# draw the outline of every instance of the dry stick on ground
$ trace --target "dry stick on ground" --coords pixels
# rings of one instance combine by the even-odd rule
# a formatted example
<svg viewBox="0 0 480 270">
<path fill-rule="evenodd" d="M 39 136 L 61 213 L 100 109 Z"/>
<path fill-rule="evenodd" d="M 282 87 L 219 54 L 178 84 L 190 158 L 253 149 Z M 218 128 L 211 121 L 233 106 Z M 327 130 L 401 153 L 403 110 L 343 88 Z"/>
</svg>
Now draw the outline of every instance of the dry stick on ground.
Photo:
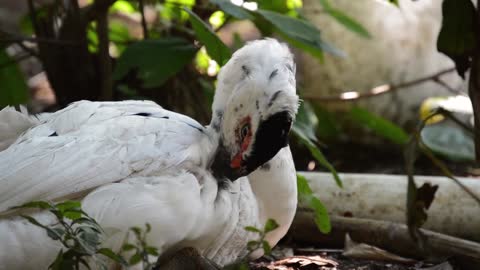
<svg viewBox="0 0 480 270">
<path fill-rule="evenodd" d="M 390 84 L 386 84 L 378 86 L 373 88 L 369 91 L 364 93 L 360 93 L 355 91 L 346 92 L 339 95 L 331 96 L 320 96 L 322 97 L 307 95 L 301 96 L 306 99 L 323 102 L 337 102 L 356 101 L 356 100 L 368 98 L 388 93 L 416 85 L 422 83 L 430 81 L 434 81 L 438 83 L 441 76 L 456 70 L 455 67 L 453 67 L 438 72 L 431 75 L 396 85 Z"/>
<path fill-rule="evenodd" d="M 424 258 L 441 260 L 451 256 L 458 256 L 466 261 L 480 263 L 480 244 L 475 242 L 454 237 L 424 229 L 420 229 L 427 239 L 428 251 L 421 250 L 411 238 L 406 225 L 398 223 L 359 218 L 350 218 L 335 216 L 331 216 L 331 221 L 333 230 L 330 234 L 326 235 L 319 232 L 315 224 L 313 212 L 306 209 L 299 208 L 289 232 L 294 241 L 325 246 L 343 247 L 345 234 L 349 233 L 353 240 L 382 248 L 400 255 L 420 259 Z"/>
</svg>

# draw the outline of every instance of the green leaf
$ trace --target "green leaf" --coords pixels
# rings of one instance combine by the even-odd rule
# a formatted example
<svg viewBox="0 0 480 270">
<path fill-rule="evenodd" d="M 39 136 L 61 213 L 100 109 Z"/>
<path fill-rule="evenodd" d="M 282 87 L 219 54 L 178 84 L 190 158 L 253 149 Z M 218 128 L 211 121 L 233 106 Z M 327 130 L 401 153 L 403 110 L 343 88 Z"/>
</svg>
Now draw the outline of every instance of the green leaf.
<svg viewBox="0 0 480 270">
<path fill-rule="evenodd" d="M 158 249 L 154 247 L 146 247 L 145 250 L 147 253 L 147 254 L 155 256 L 159 256 Z"/>
<path fill-rule="evenodd" d="M 463 77 L 465 72 L 470 66 L 470 58 L 472 57 L 474 49 L 476 45 L 475 33 L 476 17 L 476 12 L 475 7 L 470 0 L 443 0 L 442 9 L 443 18 L 442 25 L 437 41 L 437 49 L 452 59 L 455 63 L 458 74 Z"/>
<path fill-rule="evenodd" d="M 105 256 L 111 259 L 116 262 L 121 264 L 123 266 L 128 266 L 128 264 L 125 259 L 121 256 L 112 251 L 111 249 L 107 248 L 102 248 L 97 251 L 97 254 L 100 254 Z"/>
<path fill-rule="evenodd" d="M 297 133 L 301 133 L 303 137 L 307 137 L 309 139 L 314 142 L 319 142 L 316 135 L 316 131 L 318 127 L 319 121 L 312 106 L 307 102 L 302 102 L 298 110 L 294 124 L 294 128 Z"/>
<path fill-rule="evenodd" d="M 331 231 L 331 225 L 330 220 L 327 209 L 325 207 L 318 198 L 315 197 L 309 185 L 307 180 L 304 176 L 297 174 L 297 184 L 298 196 L 299 200 L 307 204 L 314 212 L 315 219 L 315 223 L 317 227 L 321 232 L 326 234 Z"/>
<path fill-rule="evenodd" d="M 0 94 L 0 109 L 6 106 L 10 105 L 14 105 L 25 104 L 28 99 L 28 88 L 25 79 L 18 66 L 15 62 L 4 50 L 0 50 L 0 83 L 1 87 Z"/>
<path fill-rule="evenodd" d="M 424 144 L 435 153 L 445 157 L 453 161 L 475 161 L 475 147 L 473 139 L 471 135 L 461 128 L 456 126 L 452 126 L 447 123 L 441 123 L 425 126 L 421 131 L 420 135 Z"/>
<path fill-rule="evenodd" d="M 146 233 L 149 233 L 151 230 L 151 225 L 148 223 L 146 223 Z"/>
<path fill-rule="evenodd" d="M 145 40 L 134 43 L 128 47 L 119 58 L 113 73 L 113 79 L 118 81 L 126 76 L 130 72 L 136 73 L 137 77 L 143 81 L 143 86 L 149 88 L 161 86 L 167 79 L 174 75 L 194 58 L 196 50 L 194 46 L 183 39 L 177 38 L 164 38 L 155 40 Z"/>
<path fill-rule="evenodd" d="M 253 20 L 254 16 L 247 10 L 242 7 L 233 4 L 228 0 L 211 0 L 210 2 L 214 3 L 215 4 L 222 10 L 226 13 L 238 19 L 244 20 L 243 19 L 249 20 Z"/>
<path fill-rule="evenodd" d="M 246 225 L 245 230 L 250 232 L 261 233 L 261 230 L 258 229 L 252 226 L 247 226 Z"/>
<path fill-rule="evenodd" d="M 78 201 L 64 201 L 66 202 L 59 203 L 55 205 L 56 208 L 62 212 L 69 210 L 79 210 L 81 207 L 81 203 Z"/>
<path fill-rule="evenodd" d="M 13 208 L 11 209 L 26 208 L 33 208 L 46 209 L 50 209 L 54 207 L 50 203 L 43 201 L 33 201 L 24 204 L 20 206 L 11 207 Z"/>
<path fill-rule="evenodd" d="M 99 233 L 88 226 L 83 226 L 78 228 L 80 232 L 78 237 L 76 238 L 78 242 L 84 250 L 84 251 L 90 255 L 92 255 L 96 253 L 97 247 L 100 243 L 99 238 L 100 237 Z"/>
<path fill-rule="evenodd" d="M 304 145 L 305 145 L 317 162 L 332 173 L 334 179 L 339 187 L 343 187 L 343 186 L 342 182 L 335 169 L 326 158 L 317 146 L 307 137 L 301 132 L 296 129 L 293 125 L 292 132 L 296 137 L 296 138 L 300 140 L 298 141 Z"/>
<path fill-rule="evenodd" d="M 137 238 L 137 239 L 141 239 L 142 232 L 141 228 L 134 226 L 136 227 L 131 227 L 130 230 L 133 231 Z"/>
<path fill-rule="evenodd" d="M 273 25 L 279 34 L 293 45 L 302 49 L 321 59 L 323 56 L 323 51 L 339 56 L 344 56 L 344 53 L 323 41 L 320 35 L 320 31 L 314 26 L 308 22 L 270 11 L 260 9 L 256 12 Z"/>
<path fill-rule="evenodd" d="M 279 225 L 276 221 L 272 219 L 268 219 L 266 223 L 265 224 L 264 228 L 264 232 L 267 233 L 272 231 L 279 227 Z"/>
<path fill-rule="evenodd" d="M 136 8 L 135 7 L 131 2 L 124 0 L 117 0 L 112 4 L 114 5 L 110 6 L 109 12 L 119 12 L 129 14 L 135 13 L 136 12 Z"/>
<path fill-rule="evenodd" d="M 384 0 L 398 7 L 399 5 L 399 4 L 398 0 Z"/>
<path fill-rule="evenodd" d="M 230 59 L 231 55 L 231 51 L 218 37 L 205 22 L 204 22 L 194 13 L 190 9 L 184 8 L 185 11 L 189 13 L 190 17 L 189 18 L 196 36 L 200 42 L 204 45 L 207 51 L 211 58 L 217 62 L 222 67 Z"/>
<path fill-rule="evenodd" d="M 408 134 L 400 127 L 389 121 L 379 116 L 372 113 L 365 109 L 358 107 L 353 107 L 347 115 L 357 123 L 367 128 L 372 131 L 376 134 L 381 136 L 397 144 L 404 145 L 408 142 L 409 138 Z"/>
<path fill-rule="evenodd" d="M 258 248 L 259 242 L 254 240 L 250 241 L 247 244 L 247 246 L 248 250 L 252 251 Z"/>
<path fill-rule="evenodd" d="M 58 240 L 62 238 L 65 233 L 65 230 L 62 228 L 54 228 L 47 230 L 47 234 L 50 238 L 54 240 Z"/>
<path fill-rule="evenodd" d="M 73 221 L 82 217 L 82 211 L 71 209 L 73 210 L 68 210 L 64 212 L 63 211 L 63 216 Z"/>
<path fill-rule="evenodd" d="M 264 252 L 265 255 L 269 255 L 271 252 L 271 247 L 269 243 L 268 242 L 264 240 L 262 243 L 262 245 Z"/>
<path fill-rule="evenodd" d="M 60 249 L 54 261 L 49 265 L 48 269 L 51 270 L 64 270 L 62 269 L 63 259 L 63 251 L 64 250 Z"/>
<path fill-rule="evenodd" d="M 365 38 L 371 38 L 371 36 L 369 32 L 359 23 L 341 11 L 337 9 L 333 8 L 329 5 L 330 4 L 326 5 L 325 4 L 328 0 L 321 0 L 320 2 L 324 4 L 324 7 L 326 12 L 338 22 L 344 26 L 351 31 Z"/>
<path fill-rule="evenodd" d="M 141 254 L 137 253 L 135 254 L 130 258 L 129 263 L 130 265 L 134 265 L 138 263 L 142 260 L 142 258 Z"/>
<path fill-rule="evenodd" d="M 132 244 L 128 243 L 127 243 L 123 245 L 122 248 L 123 251 L 129 251 L 137 248 L 136 247 L 136 246 Z"/>
</svg>

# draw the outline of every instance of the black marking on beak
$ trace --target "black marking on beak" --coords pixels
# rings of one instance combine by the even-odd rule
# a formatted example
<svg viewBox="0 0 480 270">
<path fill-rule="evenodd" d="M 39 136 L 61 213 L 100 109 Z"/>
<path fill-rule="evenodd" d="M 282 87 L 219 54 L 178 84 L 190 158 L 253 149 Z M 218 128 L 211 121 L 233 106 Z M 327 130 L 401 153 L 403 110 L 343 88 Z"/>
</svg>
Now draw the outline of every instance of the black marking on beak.
<svg viewBox="0 0 480 270">
<path fill-rule="evenodd" d="M 270 160 L 277 154 L 279 150 L 288 145 L 288 135 L 292 124 L 293 118 L 288 111 L 282 111 L 271 116 L 261 123 L 255 135 L 254 145 L 253 146 L 252 151 L 245 161 L 246 172 L 247 174 L 255 170 Z"/>
</svg>

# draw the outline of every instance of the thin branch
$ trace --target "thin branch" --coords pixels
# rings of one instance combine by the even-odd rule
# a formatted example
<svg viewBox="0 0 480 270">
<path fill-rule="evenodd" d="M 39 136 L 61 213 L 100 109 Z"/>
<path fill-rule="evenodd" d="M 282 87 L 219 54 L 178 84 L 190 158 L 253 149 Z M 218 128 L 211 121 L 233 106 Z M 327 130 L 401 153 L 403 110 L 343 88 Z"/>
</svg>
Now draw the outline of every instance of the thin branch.
<svg viewBox="0 0 480 270">
<path fill-rule="evenodd" d="M 143 31 L 143 35 L 144 39 L 148 39 L 149 37 L 147 25 L 145 15 L 144 8 L 144 4 L 143 0 L 139 0 L 139 7 L 141 15 L 141 22 Z"/>
<path fill-rule="evenodd" d="M 329 102 L 341 102 L 354 101 L 381 95 L 392 92 L 396 91 L 419 84 L 433 80 L 456 70 L 455 67 L 453 67 L 438 72 L 428 76 L 420 78 L 408 82 L 397 84 L 399 85 L 387 84 L 381 85 L 373 88 L 369 91 L 364 93 L 360 93 L 356 91 L 345 92 L 339 95 L 333 96 L 324 96 L 320 97 L 308 95 L 303 95 L 302 98 L 316 101 Z"/>
<path fill-rule="evenodd" d="M 465 96 L 469 96 L 467 94 L 457 89 L 455 89 L 449 85 L 439 77 L 436 77 L 432 79 L 434 82 L 442 86 L 446 89 L 453 94 Z"/>
</svg>

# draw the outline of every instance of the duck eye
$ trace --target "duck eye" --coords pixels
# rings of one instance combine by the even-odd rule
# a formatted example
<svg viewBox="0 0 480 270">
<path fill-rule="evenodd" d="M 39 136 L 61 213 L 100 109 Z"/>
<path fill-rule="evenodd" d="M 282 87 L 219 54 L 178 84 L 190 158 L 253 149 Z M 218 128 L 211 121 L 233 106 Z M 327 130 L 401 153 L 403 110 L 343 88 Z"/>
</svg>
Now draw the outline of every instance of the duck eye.
<svg viewBox="0 0 480 270">
<path fill-rule="evenodd" d="M 243 125 L 240 131 L 240 136 L 242 141 L 246 138 L 249 133 L 250 129 L 250 124 L 246 124 L 244 125 Z"/>
</svg>

